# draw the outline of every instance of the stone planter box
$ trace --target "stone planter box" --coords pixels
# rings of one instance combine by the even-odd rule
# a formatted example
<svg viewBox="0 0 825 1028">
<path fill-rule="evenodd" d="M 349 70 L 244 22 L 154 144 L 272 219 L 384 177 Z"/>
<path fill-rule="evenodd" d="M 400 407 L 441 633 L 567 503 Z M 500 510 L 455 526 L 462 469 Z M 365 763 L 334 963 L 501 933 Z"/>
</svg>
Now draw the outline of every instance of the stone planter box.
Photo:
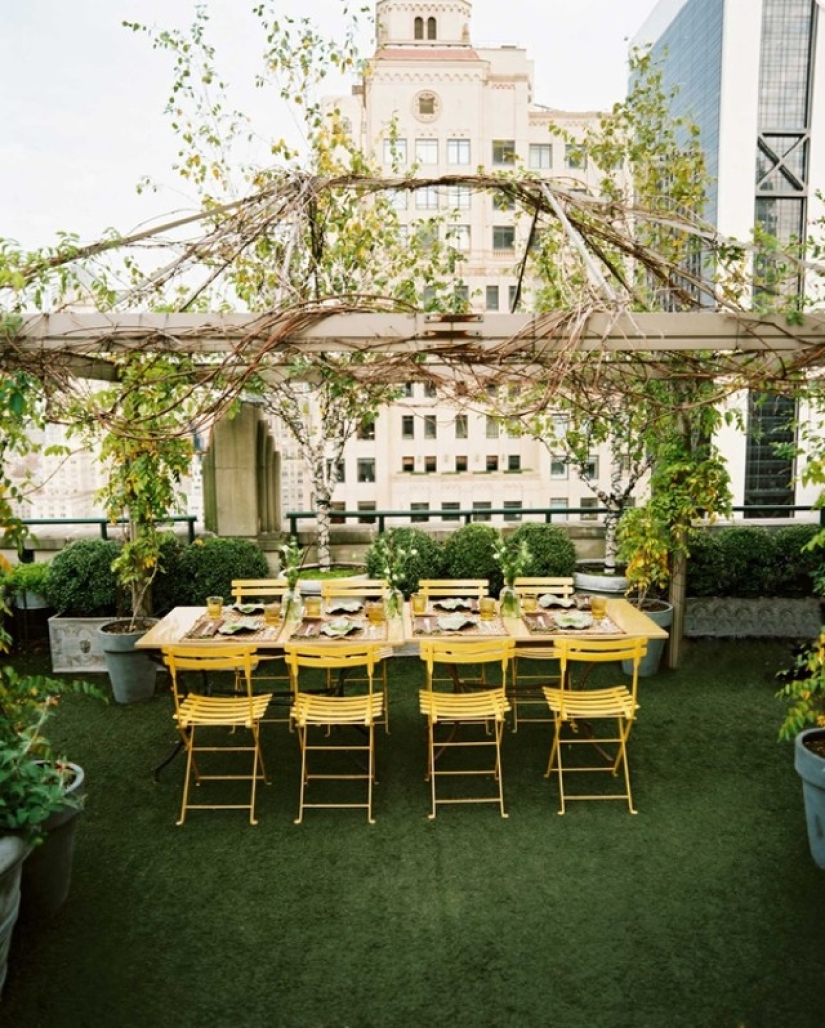
<svg viewBox="0 0 825 1028">
<path fill-rule="evenodd" d="M 809 639 L 818 635 L 822 625 L 821 601 L 818 597 L 795 598 L 702 598 L 687 598 L 685 609 L 684 636 L 689 637 L 772 637 Z"/>
<path fill-rule="evenodd" d="M 98 627 L 113 620 L 113 616 L 99 617 L 65 617 L 56 615 L 48 619 L 52 671 L 56 673 L 107 673 L 107 667 L 98 634 Z"/>
</svg>

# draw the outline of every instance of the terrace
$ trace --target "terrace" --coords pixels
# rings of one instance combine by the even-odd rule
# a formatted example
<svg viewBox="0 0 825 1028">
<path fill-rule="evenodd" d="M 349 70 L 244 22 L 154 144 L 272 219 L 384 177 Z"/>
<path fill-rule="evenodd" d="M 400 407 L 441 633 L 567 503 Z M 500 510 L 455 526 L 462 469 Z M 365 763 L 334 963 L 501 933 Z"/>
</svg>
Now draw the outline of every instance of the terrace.
<svg viewBox="0 0 825 1028">
<path fill-rule="evenodd" d="M 783 709 L 775 697 L 774 673 L 788 662 L 788 645 L 780 641 L 688 641 L 681 666 L 642 681 L 639 718 L 630 742 L 637 817 L 620 804 L 577 804 L 558 817 L 556 785 L 542 777 L 549 744 L 548 726 L 526 726 L 505 735 L 503 758 L 508 821 L 490 807 L 454 807 L 428 821 L 424 726 L 416 705 L 422 670 L 415 658 L 393 658 L 391 670 L 392 735 L 379 734 L 374 827 L 356 811 L 313 811 L 297 827 L 298 747 L 284 724 L 266 725 L 264 748 L 273 783 L 261 791 L 256 828 L 239 811 L 202 812 L 176 828 L 183 762 L 172 763 L 154 784 L 150 770 L 174 738 L 170 698 L 163 684 L 154 702 L 123 708 L 76 696 L 63 699 L 50 733 L 59 748 L 87 769 L 88 805 L 80 823 L 71 895 L 64 909 L 46 927 L 17 922 L 3 1000 L 6 1024 L 24 1026 L 243 1024 L 247 1026 L 385 1026 L 448 1023 L 453 1025 L 666 1026 L 818 1026 L 822 1020 L 817 991 L 825 937 L 821 875 L 809 857 L 799 784 L 790 747 L 775 740 Z M 15 656 L 18 671 L 48 671 L 47 656 Z"/>
</svg>

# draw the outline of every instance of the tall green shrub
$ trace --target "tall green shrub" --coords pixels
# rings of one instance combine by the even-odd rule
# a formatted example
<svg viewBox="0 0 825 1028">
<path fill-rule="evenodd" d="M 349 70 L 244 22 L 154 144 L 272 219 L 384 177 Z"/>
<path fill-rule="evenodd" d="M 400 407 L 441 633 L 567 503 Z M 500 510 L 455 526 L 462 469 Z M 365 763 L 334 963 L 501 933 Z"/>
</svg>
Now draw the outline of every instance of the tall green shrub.
<svg viewBox="0 0 825 1028">
<path fill-rule="evenodd" d="M 45 587 L 45 597 L 48 603 L 58 614 L 79 617 L 97 617 L 121 614 L 126 610 L 127 602 L 124 590 L 119 588 L 116 575 L 112 570 L 112 564 L 120 552 L 120 546 L 113 540 L 95 539 L 78 539 L 66 545 L 51 561 Z"/>
<path fill-rule="evenodd" d="M 498 595 L 503 585 L 502 572 L 495 559 L 494 550 L 495 545 L 500 538 L 499 532 L 487 523 L 472 523 L 463 526 L 451 534 L 444 545 L 445 575 L 449 578 L 479 578 L 488 580 L 490 595 Z"/>
<path fill-rule="evenodd" d="M 547 523 L 525 522 L 513 533 L 512 538 L 515 542 L 525 541 L 531 555 L 530 565 L 525 574 L 532 576 L 552 576 L 569 577 L 574 574 L 576 567 L 576 552 L 575 547 L 568 533 L 561 528 Z"/>
<path fill-rule="evenodd" d="M 207 595 L 220 595 L 228 599 L 231 595 L 231 581 L 236 578 L 272 578 L 265 554 L 256 544 L 248 540 L 234 538 L 208 537 L 185 547 L 180 558 L 180 580 L 175 605 L 202 605 Z"/>
</svg>

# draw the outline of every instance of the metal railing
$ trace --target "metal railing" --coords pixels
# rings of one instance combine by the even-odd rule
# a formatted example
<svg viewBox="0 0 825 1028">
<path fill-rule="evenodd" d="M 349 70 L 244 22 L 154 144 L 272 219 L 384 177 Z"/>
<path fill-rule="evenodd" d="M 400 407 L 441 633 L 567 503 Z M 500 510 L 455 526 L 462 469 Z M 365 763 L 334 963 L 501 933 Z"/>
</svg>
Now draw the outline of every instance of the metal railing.
<svg viewBox="0 0 825 1028">
<path fill-rule="evenodd" d="M 86 517 L 84 518 L 26 518 L 20 519 L 24 525 L 29 526 L 94 525 L 98 525 L 101 537 L 105 540 L 109 538 L 108 528 L 112 526 L 128 524 L 129 519 L 124 517 L 113 521 L 104 517 Z M 187 523 L 188 542 L 192 543 L 195 538 L 195 524 L 198 520 L 195 515 L 174 515 L 162 519 L 158 519 L 160 523 Z"/>
<path fill-rule="evenodd" d="M 554 519 L 562 521 L 573 515 L 584 515 L 588 521 L 596 521 L 608 513 L 607 508 L 591 507 L 565 507 L 505 508 L 496 508 L 445 510 L 434 508 L 407 510 L 330 510 L 330 519 L 332 523 L 354 519 L 365 525 L 377 524 L 379 534 L 385 532 L 387 520 L 400 520 L 414 524 L 431 521 L 447 522 L 461 520 L 467 525 L 473 521 L 486 522 L 493 515 L 502 515 L 508 517 L 508 523 L 524 521 L 524 515 L 540 515 L 545 523 L 552 523 Z M 819 524 L 825 528 L 825 508 L 816 508 L 811 505 L 790 505 L 765 504 L 733 506 L 732 512 L 745 512 L 766 518 L 775 517 L 777 511 L 792 513 L 797 511 L 808 512 L 818 511 Z M 316 521 L 317 511 L 286 512 L 290 536 L 297 536 L 299 522 L 307 520 Z M 759 515 L 760 510 L 768 513 Z"/>
</svg>

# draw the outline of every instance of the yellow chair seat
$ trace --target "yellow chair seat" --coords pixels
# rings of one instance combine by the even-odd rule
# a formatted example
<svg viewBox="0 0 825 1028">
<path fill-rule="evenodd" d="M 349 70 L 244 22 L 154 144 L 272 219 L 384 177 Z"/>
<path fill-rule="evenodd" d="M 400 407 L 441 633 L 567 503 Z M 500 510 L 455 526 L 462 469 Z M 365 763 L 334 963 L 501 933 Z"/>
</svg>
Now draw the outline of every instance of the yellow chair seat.
<svg viewBox="0 0 825 1028">
<path fill-rule="evenodd" d="M 544 688 L 543 691 L 548 705 L 554 713 L 560 713 L 567 720 L 591 718 L 632 718 L 639 705 L 625 686 L 618 686 L 606 689 L 590 690 L 564 690 L 560 688 Z"/>
<path fill-rule="evenodd" d="M 457 721 L 465 722 L 476 721 L 503 721 L 510 706 L 503 688 L 475 691 L 468 693 L 444 693 L 427 690 L 420 690 L 420 710 L 434 722 Z"/>
<path fill-rule="evenodd" d="M 298 693 L 292 708 L 292 715 L 295 723 L 301 727 L 309 725 L 342 725 L 347 724 L 367 726 L 373 724 L 382 717 L 384 708 L 383 694 L 371 694 L 360 696 L 330 696 L 302 693 Z"/>
<path fill-rule="evenodd" d="M 259 721 L 264 717 L 271 697 L 265 693 L 253 696 L 251 706 L 246 697 L 222 697 L 200 694 L 187 696 L 180 704 L 179 710 L 174 716 L 179 725 L 185 728 L 194 724 L 206 726 L 240 726 L 251 728 L 254 722 Z"/>
</svg>

